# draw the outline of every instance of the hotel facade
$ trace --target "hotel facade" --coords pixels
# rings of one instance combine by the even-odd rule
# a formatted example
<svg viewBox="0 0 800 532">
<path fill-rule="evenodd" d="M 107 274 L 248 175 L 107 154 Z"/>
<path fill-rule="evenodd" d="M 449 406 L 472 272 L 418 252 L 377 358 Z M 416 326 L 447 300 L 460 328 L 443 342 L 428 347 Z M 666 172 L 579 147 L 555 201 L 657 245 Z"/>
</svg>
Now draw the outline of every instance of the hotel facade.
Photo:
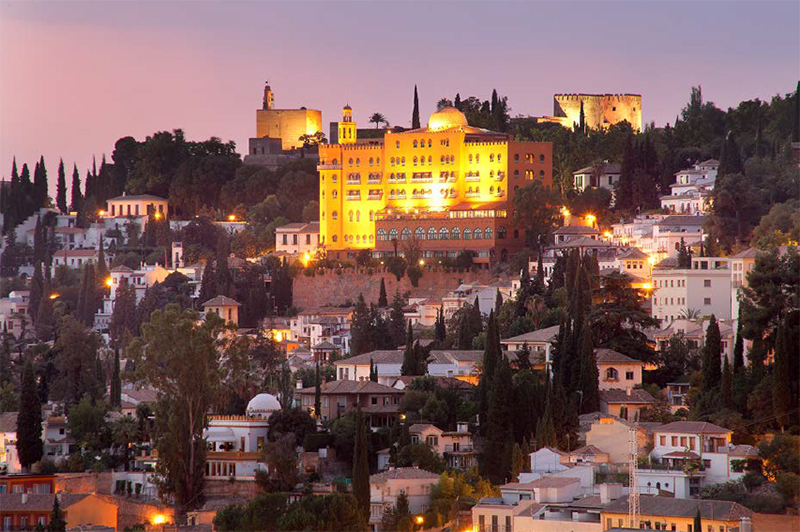
<svg viewBox="0 0 800 532">
<path fill-rule="evenodd" d="M 339 144 L 320 145 L 320 244 L 331 258 L 347 258 L 362 250 L 370 250 L 374 257 L 392 256 L 396 251 L 401 255 L 406 241 L 416 239 L 424 257 L 438 258 L 455 257 L 463 250 L 475 251 L 475 262 L 486 263 L 505 260 L 524 246 L 524 231 L 513 224 L 513 199 L 515 190 L 537 180 L 549 188 L 552 184 L 552 143 L 546 142 L 514 141 L 510 135 L 469 126 L 463 113 L 452 107 L 442 109 L 431 115 L 427 127 L 400 132 L 387 132 L 383 139 L 357 140 L 356 123 L 352 121 L 352 109 L 347 105 L 338 126 Z"/>
</svg>

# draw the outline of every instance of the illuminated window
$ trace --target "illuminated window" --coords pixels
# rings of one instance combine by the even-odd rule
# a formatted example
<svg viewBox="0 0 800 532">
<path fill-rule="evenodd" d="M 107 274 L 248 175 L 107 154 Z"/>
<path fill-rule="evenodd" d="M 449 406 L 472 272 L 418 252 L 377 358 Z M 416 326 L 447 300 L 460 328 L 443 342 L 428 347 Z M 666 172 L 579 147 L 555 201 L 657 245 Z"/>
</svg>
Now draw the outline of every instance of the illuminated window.
<svg viewBox="0 0 800 532">
<path fill-rule="evenodd" d="M 437 238 L 437 231 L 432 227 L 428 229 L 427 235 L 427 239 L 430 240 L 436 240 Z"/>
<path fill-rule="evenodd" d="M 480 155 L 478 154 L 477 153 L 475 159 L 476 163 L 479 163 L 480 159 Z"/>
<path fill-rule="evenodd" d="M 432 156 L 428 156 L 428 163 L 429 165 L 432 164 Z"/>
<path fill-rule="evenodd" d="M 338 194 L 337 190 L 333 190 L 332 192 L 332 196 L 334 199 L 337 198 Z"/>
<path fill-rule="evenodd" d="M 449 236 L 449 233 L 447 229 L 448 228 L 442 227 L 439 232 L 439 240 L 448 240 Z"/>
<path fill-rule="evenodd" d="M 471 153 L 469 156 L 469 163 L 473 163 L 473 156 Z"/>
<path fill-rule="evenodd" d="M 332 241 L 335 242 L 337 242 L 338 238 L 337 235 L 333 235 L 332 237 Z"/>
<path fill-rule="evenodd" d="M 396 240 L 398 236 L 397 230 L 395 229 L 391 229 L 389 232 L 388 236 L 389 240 Z"/>
<path fill-rule="evenodd" d="M 356 214 L 356 221 L 359 222 L 360 222 L 360 211 L 357 211 Z"/>
<path fill-rule="evenodd" d="M 376 161 L 376 165 L 379 166 L 380 166 L 381 162 L 380 157 L 378 157 Z"/>
<path fill-rule="evenodd" d="M 374 211 L 371 210 L 369 213 L 369 219 L 370 221 L 374 221 Z"/>
<path fill-rule="evenodd" d="M 414 140 L 413 143 L 413 147 L 416 148 L 418 147 L 418 143 L 417 140 Z"/>
<path fill-rule="evenodd" d="M 472 238 L 471 230 L 469 228 L 465 228 L 463 232 L 463 239 L 466 240 L 471 240 Z"/>
<path fill-rule="evenodd" d="M 440 164 L 445 164 L 445 156 L 441 156 L 440 159 Z"/>
<path fill-rule="evenodd" d="M 460 231 L 458 227 L 453 227 L 450 234 L 450 239 L 453 240 L 460 240 Z"/>
<path fill-rule="evenodd" d="M 432 141 L 430 138 L 428 141 L 428 147 L 432 147 Z"/>
<path fill-rule="evenodd" d="M 475 229 L 473 235 L 474 239 L 477 240 L 482 239 L 482 231 L 479 229 Z"/>
<path fill-rule="evenodd" d="M 357 167 L 360 166 L 360 158 L 356 158 L 356 165 Z"/>
<path fill-rule="evenodd" d="M 349 165 L 352 166 L 354 161 L 353 162 L 353 158 L 350 158 L 348 162 Z"/>
<path fill-rule="evenodd" d="M 338 179 L 338 177 L 335 173 L 332 177 L 332 179 L 333 183 L 337 183 Z"/>
<path fill-rule="evenodd" d="M 400 148 L 400 142 L 398 141 L 396 141 L 396 148 Z"/>
<path fill-rule="evenodd" d="M 387 237 L 387 232 L 383 229 L 378 229 L 377 234 L 377 239 L 380 243 L 382 241 L 386 241 Z"/>
<path fill-rule="evenodd" d="M 356 237 L 356 242 L 359 243 L 360 243 L 361 239 L 361 237 L 362 236 L 358 235 Z"/>
<path fill-rule="evenodd" d="M 372 243 L 373 243 L 374 239 L 373 235 L 369 235 L 369 242 Z"/>
<path fill-rule="evenodd" d="M 405 157 L 402 157 L 401 159 L 401 163 L 404 167 L 405 165 Z"/>
<path fill-rule="evenodd" d="M 502 154 L 498 154 L 497 157 L 497 162 L 499 163 L 501 162 Z"/>
<path fill-rule="evenodd" d="M 489 160 L 491 161 L 489 162 L 493 162 L 494 160 L 494 154 L 490 154 Z"/>
<path fill-rule="evenodd" d="M 492 185 L 490 188 L 490 194 L 494 194 L 494 188 Z M 491 178 L 491 175 L 490 176 Z"/>
<path fill-rule="evenodd" d="M 493 235 L 493 233 L 492 228 L 488 227 L 487 227 L 484 232 L 484 239 L 488 239 L 486 240 L 492 239 Z"/>
<path fill-rule="evenodd" d="M 338 218 L 338 212 L 336 211 L 332 211 L 332 215 L 331 215 L 333 220 L 337 220 Z"/>
<path fill-rule="evenodd" d="M 372 157 L 370 157 L 369 160 L 369 166 L 373 166 L 373 163 L 374 161 Z"/>
<path fill-rule="evenodd" d="M 350 211 L 349 212 L 349 221 L 352 222 L 353 222 L 354 216 L 354 214 L 352 210 Z"/>
<path fill-rule="evenodd" d="M 403 228 L 401 232 L 401 240 L 409 240 L 411 237 L 411 231 L 407 228 Z"/>
<path fill-rule="evenodd" d="M 415 238 L 418 240 L 424 240 L 425 238 L 425 234 L 424 230 L 420 227 L 415 228 Z"/>
</svg>

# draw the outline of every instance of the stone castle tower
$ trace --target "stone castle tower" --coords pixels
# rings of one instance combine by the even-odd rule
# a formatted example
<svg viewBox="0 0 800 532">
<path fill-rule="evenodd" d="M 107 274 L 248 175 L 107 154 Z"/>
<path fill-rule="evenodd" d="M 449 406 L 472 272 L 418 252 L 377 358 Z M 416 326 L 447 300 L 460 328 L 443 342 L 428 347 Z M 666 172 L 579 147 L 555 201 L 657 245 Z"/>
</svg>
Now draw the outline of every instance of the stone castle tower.
<svg viewBox="0 0 800 532">
<path fill-rule="evenodd" d="M 274 108 L 274 94 L 268 82 L 267 82 L 264 89 L 263 104 L 262 110 L 270 110 Z"/>
<path fill-rule="evenodd" d="M 565 118 L 564 122 L 566 127 L 572 127 L 572 123 L 579 124 L 581 107 L 583 103 L 584 118 L 586 126 L 594 129 L 605 128 L 623 121 L 629 122 L 634 130 L 642 131 L 642 95 L 629 94 L 557 94 L 554 97 L 554 117 Z"/>
</svg>

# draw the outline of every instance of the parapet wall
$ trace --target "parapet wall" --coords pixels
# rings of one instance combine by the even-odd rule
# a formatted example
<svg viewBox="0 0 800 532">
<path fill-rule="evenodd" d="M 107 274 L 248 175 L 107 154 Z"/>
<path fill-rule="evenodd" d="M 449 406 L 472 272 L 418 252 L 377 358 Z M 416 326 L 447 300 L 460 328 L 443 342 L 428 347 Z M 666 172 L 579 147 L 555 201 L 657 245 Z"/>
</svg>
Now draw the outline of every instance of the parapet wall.
<svg viewBox="0 0 800 532">
<path fill-rule="evenodd" d="M 585 124 L 592 129 L 605 128 L 623 121 L 628 121 L 635 130 L 641 131 L 642 123 L 641 113 L 642 107 L 642 96 L 637 94 L 555 94 L 554 99 L 554 117 L 566 117 L 570 123 L 578 123 L 580 119 L 581 102 L 583 104 Z"/>
<path fill-rule="evenodd" d="M 367 304 L 377 303 L 380 293 L 381 279 L 384 279 L 388 299 L 390 303 L 396 290 L 402 294 L 411 290 L 426 289 L 456 289 L 461 283 L 488 282 L 493 278 L 489 270 L 467 271 L 463 272 L 426 269 L 416 288 L 405 275 L 399 282 L 391 272 L 376 272 L 371 275 L 363 270 L 356 271 L 346 270 L 341 273 L 329 272 L 311 277 L 301 274 L 293 280 L 293 305 L 298 308 L 308 308 L 318 306 L 339 306 L 349 301 L 354 303 L 362 293 Z"/>
</svg>

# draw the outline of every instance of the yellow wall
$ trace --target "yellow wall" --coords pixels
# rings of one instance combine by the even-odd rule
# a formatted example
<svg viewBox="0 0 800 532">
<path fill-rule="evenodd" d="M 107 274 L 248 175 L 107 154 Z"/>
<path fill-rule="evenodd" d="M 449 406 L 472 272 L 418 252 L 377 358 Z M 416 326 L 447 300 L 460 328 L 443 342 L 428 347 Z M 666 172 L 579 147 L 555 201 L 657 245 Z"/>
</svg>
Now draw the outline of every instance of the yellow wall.
<svg viewBox="0 0 800 532">
<path fill-rule="evenodd" d="M 117 506 L 94 495 L 90 495 L 74 504 L 70 505 L 66 510 L 67 529 L 75 528 L 80 525 L 87 525 L 88 523 L 116 528 L 117 526 Z"/>
<path fill-rule="evenodd" d="M 397 133 L 387 132 L 383 142 L 320 146 L 320 205 L 321 241 L 328 250 L 372 248 L 375 244 L 374 213 L 384 209 L 401 210 L 408 213 L 416 209 L 444 209 L 460 203 L 484 203 L 492 201 L 505 201 L 508 196 L 508 142 L 465 143 L 465 132 L 456 130 L 437 132 L 420 131 Z M 413 173 L 431 173 L 432 179 L 424 182 L 413 181 Z M 441 182 L 440 172 L 454 172 L 457 176 L 453 182 Z M 405 182 L 389 183 L 390 175 L 405 173 Z M 360 184 L 347 185 L 349 174 L 360 174 Z M 465 181 L 466 172 L 480 172 L 477 181 Z M 431 191 L 430 195 L 414 198 L 414 189 Z M 380 183 L 369 184 L 369 174 L 380 174 Z M 370 199 L 369 191 L 381 192 L 375 199 Z M 465 195 L 471 189 L 480 193 L 471 197 Z M 359 194 L 358 199 L 347 199 L 354 192 Z M 498 172 L 505 172 L 503 179 L 497 179 Z M 451 158 L 452 163 L 442 161 L 443 156 Z M 424 166 L 419 161 L 419 157 L 426 157 Z M 425 147 L 420 144 L 424 139 Z"/>
<path fill-rule="evenodd" d="M 299 140 L 300 136 L 306 134 L 312 135 L 317 132 L 322 130 L 322 116 L 320 111 L 304 109 L 266 109 L 257 110 L 257 128 L 256 137 L 282 138 L 282 149 L 287 150 L 294 148 L 299 148 L 303 145 Z"/>
<path fill-rule="evenodd" d="M 649 521 L 652 529 L 656 522 L 667 524 L 666 530 L 672 530 L 671 525 L 675 523 L 677 531 L 684 532 L 689 531 L 689 526 L 693 526 L 694 518 L 673 517 L 646 515 L 640 515 L 640 524 Z M 601 522 L 604 530 L 615 527 L 619 527 L 619 520 L 622 520 L 623 527 L 627 524 L 628 516 L 620 514 L 608 514 L 601 512 Z M 720 525 L 725 526 L 726 531 L 731 527 L 739 526 L 739 522 L 734 520 L 730 521 L 715 520 L 702 518 L 702 526 L 705 532 L 711 524 L 713 532 L 718 532 Z M 608 519 L 611 519 L 611 526 L 609 526 Z"/>
</svg>

